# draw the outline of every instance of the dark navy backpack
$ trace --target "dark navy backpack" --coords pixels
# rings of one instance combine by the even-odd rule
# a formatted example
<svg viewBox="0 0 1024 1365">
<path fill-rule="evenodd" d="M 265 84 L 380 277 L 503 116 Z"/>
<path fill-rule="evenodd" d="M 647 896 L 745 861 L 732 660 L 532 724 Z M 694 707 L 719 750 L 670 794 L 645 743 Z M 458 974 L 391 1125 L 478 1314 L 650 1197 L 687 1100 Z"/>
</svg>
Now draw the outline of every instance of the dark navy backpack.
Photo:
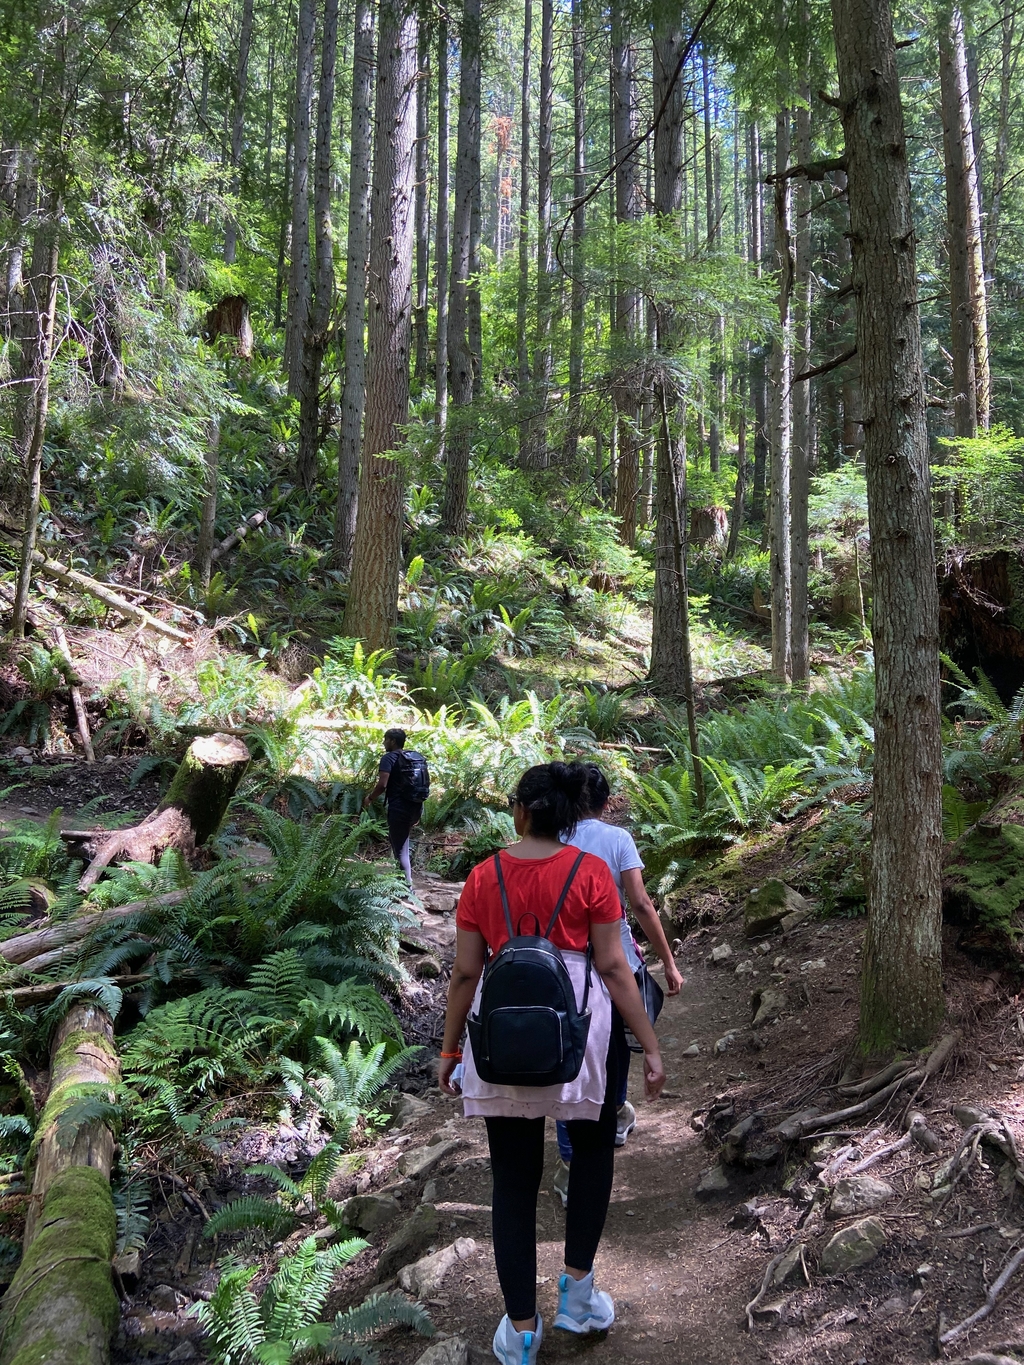
<svg viewBox="0 0 1024 1365">
<path fill-rule="evenodd" d="M 486 1083 L 519 1086 L 547 1086 L 564 1084 L 577 1078 L 583 1064 L 591 1020 L 588 1004 L 591 979 L 591 949 L 587 948 L 586 981 L 582 1006 L 577 1007 L 574 987 L 560 949 L 549 939 L 585 853 L 579 852 L 545 931 L 534 935 L 515 934 L 499 854 L 494 860 L 509 939 L 485 966 L 478 1013 L 468 1019 L 469 1037 L 477 1072 Z M 540 930 L 540 920 L 529 912 Z"/>
<path fill-rule="evenodd" d="M 430 787 L 430 778 L 426 759 L 419 753 L 413 750 L 403 750 L 398 751 L 398 761 L 393 769 L 389 784 L 394 783 L 398 790 L 396 794 L 414 804 L 421 804 L 429 797 Z M 399 780 L 395 783 L 396 776 Z"/>
</svg>

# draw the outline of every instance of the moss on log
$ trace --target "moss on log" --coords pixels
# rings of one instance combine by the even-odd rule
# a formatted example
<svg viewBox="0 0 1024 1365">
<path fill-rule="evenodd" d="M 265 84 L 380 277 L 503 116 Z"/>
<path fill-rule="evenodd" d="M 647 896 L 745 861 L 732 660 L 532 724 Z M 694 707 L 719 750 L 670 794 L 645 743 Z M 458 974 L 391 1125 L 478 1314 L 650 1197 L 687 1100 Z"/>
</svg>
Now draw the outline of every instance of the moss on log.
<svg viewBox="0 0 1024 1365">
<path fill-rule="evenodd" d="M 156 862 L 168 849 L 176 849 L 187 859 L 214 834 L 224 818 L 229 803 L 250 759 L 249 751 L 240 739 L 222 733 L 195 739 L 185 755 L 161 804 L 137 826 L 115 832 L 102 841 L 79 883 L 79 890 L 88 891 L 110 863 L 121 858 L 142 862 Z"/>
<path fill-rule="evenodd" d="M 112 1284 L 111 1265 L 116 1243 L 116 1221 L 107 1176 L 93 1167 L 70 1167 L 55 1178 L 46 1195 L 34 1238 L 0 1306 L 0 1365 L 106 1365 L 110 1357 L 110 1341 L 119 1319 L 119 1306 Z"/>
</svg>

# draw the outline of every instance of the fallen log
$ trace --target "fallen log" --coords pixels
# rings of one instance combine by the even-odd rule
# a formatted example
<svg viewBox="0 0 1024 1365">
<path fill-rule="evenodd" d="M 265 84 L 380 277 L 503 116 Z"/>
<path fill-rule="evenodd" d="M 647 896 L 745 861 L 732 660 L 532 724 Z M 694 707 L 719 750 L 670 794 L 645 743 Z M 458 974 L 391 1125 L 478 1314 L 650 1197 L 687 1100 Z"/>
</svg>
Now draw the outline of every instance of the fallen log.
<svg viewBox="0 0 1024 1365">
<path fill-rule="evenodd" d="M 153 616 L 142 608 L 130 602 L 123 596 L 110 587 L 70 567 L 50 559 L 41 551 L 35 549 L 32 553 L 32 562 L 43 575 L 70 587 L 82 590 L 126 616 L 155 631 L 181 643 L 191 643 L 191 635 Z"/>
<path fill-rule="evenodd" d="M 0 958 L 10 964 L 24 966 L 36 960 L 43 954 L 84 938 L 102 925 L 136 915 L 159 906 L 173 906 L 186 899 L 188 891 L 180 889 L 59 922 L 38 927 L 0 942 Z"/>
<path fill-rule="evenodd" d="M 54 627 L 54 637 L 58 648 L 66 664 L 71 699 L 86 760 L 90 764 L 96 762 L 87 715 L 81 692 L 80 682 L 74 670 L 66 635 L 62 626 Z"/>
<path fill-rule="evenodd" d="M 251 515 L 237 527 L 235 531 L 215 546 L 211 552 L 210 557 L 211 564 L 217 561 L 232 550 L 249 534 L 250 530 L 256 530 L 268 521 L 270 513 L 260 510 Z"/>
<path fill-rule="evenodd" d="M 111 1264 L 116 1245 L 116 1221 L 109 1184 L 115 1136 L 101 1119 L 89 1119 L 68 1133 L 59 1131 L 61 1117 L 87 1094 L 113 1101 L 120 1068 L 110 1017 L 95 1003 L 75 1004 L 56 1031 L 51 1049 L 51 1088 L 25 1167 L 32 1181 L 22 1261 L 0 1306 L 0 1365 L 108 1365 L 111 1338 L 119 1319 L 119 1304 L 113 1288 Z"/>
<path fill-rule="evenodd" d="M 154 863 L 169 849 L 177 849 L 187 860 L 216 832 L 224 818 L 229 803 L 250 760 L 249 750 L 239 739 L 222 734 L 194 739 L 187 751 L 165 796 L 156 809 L 138 825 L 112 832 L 97 848 L 94 857 L 78 883 L 80 890 L 88 892 L 113 860 L 124 857 L 134 861 Z"/>
</svg>

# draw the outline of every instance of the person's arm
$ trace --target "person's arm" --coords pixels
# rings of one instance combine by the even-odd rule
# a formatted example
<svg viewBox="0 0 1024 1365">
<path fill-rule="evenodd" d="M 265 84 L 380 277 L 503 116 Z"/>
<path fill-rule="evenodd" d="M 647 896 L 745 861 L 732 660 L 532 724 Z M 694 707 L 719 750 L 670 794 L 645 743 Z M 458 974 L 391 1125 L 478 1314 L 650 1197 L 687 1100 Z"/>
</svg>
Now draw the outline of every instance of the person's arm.
<svg viewBox="0 0 1024 1365">
<path fill-rule="evenodd" d="M 684 981 L 676 965 L 663 927 L 644 885 L 641 868 L 631 868 L 620 873 L 625 893 L 630 907 L 652 947 L 664 966 L 667 993 L 672 996 L 678 993 Z"/>
<path fill-rule="evenodd" d="M 365 809 L 383 794 L 388 784 L 390 773 L 387 771 L 381 771 L 378 775 L 378 779 L 376 785 L 365 797 L 362 804 L 362 808 Z"/>
<path fill-rule="evenodd" d="M 590 933 L 594 964 L 622 1018 L 644 1050 L 644 1078 L 646 1098 L 650 1101 L 657 1099 L 665 1082 L 665 1074 L 655 1033 L 646 1013 L 634 976 L 630 970 L 623 951 L 619 921 L 608 923 L 591 922 Z"/>
<path fill-rule="evenodd" d="M 450 978 L 442 1050 L 445 1055 L 458 1053 L 460 1041 L 484 964 L 486 952 L 485 940 L 479 931 L 459 928 L 456 937 L 456 955 Z M 440 1089 L 448 1095 L 457 1096 L 460 1092 L 451 1085 L 450 1077 L 458 1062 L 458 1058 L 453 1055 L 441 1060 L 438 1075 Z"/>
</svg>

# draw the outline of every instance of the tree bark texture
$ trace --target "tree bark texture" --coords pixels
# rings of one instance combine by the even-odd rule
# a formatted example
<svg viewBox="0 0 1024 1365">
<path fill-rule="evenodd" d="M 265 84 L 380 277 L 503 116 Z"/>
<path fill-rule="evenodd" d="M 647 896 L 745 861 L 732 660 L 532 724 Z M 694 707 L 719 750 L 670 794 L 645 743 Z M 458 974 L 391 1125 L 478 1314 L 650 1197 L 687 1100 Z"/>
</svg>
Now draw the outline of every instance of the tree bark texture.
<svg viewBox="0 0 1024 1365">
<path fill-rule="evenodd" d="M 462 535 L 467 527 L 469 470 L 472 433 L 470 411 L 473 400 L 474 368 L 469 332 L 469 298 L 474 181 L 478 181 L 481 107 L 481 0 L 465 0 L 463 8 L 458 127 L 448 320 L 449 381 L 451 412 L 447 437 L 442 522 L 449 534 Z"/>
<path fill-rule="evenodd" d="M 201 507 L 199 531 L 191 564 L 192 574 L 204 589 L 209 587 L 215 542 L 215 528 L 218 494 L 218 474 L 220 439 L 220 420 L 216 419 L 212 422 L 205 453 L 205 475 L 206 489 Z"/>
<path fill-rule="evenodd" d="M 941 978 L 941 756 L 938 651 L 938 610 L 913 223 L 906 141 L 889 0 L 832 0 L 848 173 L 858 350 L 861 357 L 866 470 L 874 589 L 873 626 L 876 679 L 874 790 L 869 914 L 863 967 L 860 1042 L 867 1052 L 922 1045 L 938 1031 L 944 1011 Z"/>
<path fill-rule="evenodd" d="M 253 26 L 254 0 L 242 0 L 242 9 L 232 93 L 232 123 L 230 148 L 231 188 L 232 196 L 237 199 L 240 187 L 239 169 L 242 151 L 248 78 L 248 68 Z M 238 223 L 233 211 L 229 211 L 225 225 L 224 260 L 227 265 L 235 262 L 238 235 Z"/>
<path fill-rule="evenodd" d="M 583 0 L 572 0 L 573 111 L 573 151 L 572 270 L 570 309 L 569 408 L 563 458 L 571 470 L 575 468 L 581 424 L 585 306 L 586 293 L 585 289 L 583 252 L 586 214 L 583 201 L 586 189 L 586 126 L 584 28 Z"/>
<path fill-rule="evenodd" d="M 114 1133 L 97 1118 L 57 1136 L 60 1116 L 87 1094 L 113 1103 L 121 1070 L 109 1015 L 95 1003 L 74 1004 L 56 1031 L 51 1048 L 50 1091 L 25 1168 L 32 1174 L 32 1191 L 25 1229 L 25 1254 L 0 1307 L 0 1362 L 4 1365 L 108 1365 L 111 1339 L 119 1320 L 119 1306 L 112 1282 L 111 1264 L 116 1244 L 116 1222 L 109 1181 L 114 1149 Z"/>
<path fill-rule="evenodd" d="M 435 384 L 436 423 L 439 434 L 439 460 L 444 464 L 447 421 L 448 395 L 448 281 L 450 252 L 449 211 L 449 129 L 450 107 L 449 62 L 449 31 L 447 19 L 438 20 L 437 143 L 437 199 L 435 231 L 436 311 Z"/>
<path fill-rule="evenodd" d="M 25 484 L 21 501 L 24 509 L 24 526 L 11 629 L 15 639 L 24 637 L 33 564 L 37 562 L 36 543 L 42 492 L 43 451 L 49 408 L 50 373 L 53 356 L 58 280 L 60 198 L 55 192 L 50 198 L 49 210 L 37 229 L 32 258 L 32 278 L 27 290 L 31 332 L 22 341 L 21 380 L 17 401 L 20 411 L 16 425 L 15 453 L 18 457 L 17 432 L 25 437 L 25 446 L 22 463 L 25 473 Z"/>
<path fill-rule="evenodd" d="M 971 124 L 971 107 L 963 15 L 956 7 L 942 16 L 939 41 L 941 102 L 946 183 L 954 421 L 957 436 L 973 437 L 989 425 L 990 390 L 986 296 L 982 250 L 979 184 Z"/>
<path fill-rule="evenodd" d="M 298 395 L 302 381 L 303 345 L 310 303 L 309 173 L 316 17 L 316 0 L 299 0 L 296 45 L 296 78 L 294 107 L 291 200 L 291 255 L 285 335 L 285 363 L 289 394 Z"/>
<path fill-rule="evenodd" d="M 167 849 L 175 849 L 187 859 L 213 835 L 222 823 L 231 799 L 249 763 L 249 751 L 241 740 L 227 735 L 219 734 L 194 740 L 185 755 L 166 793 L 156 809 L 137 826 L 118 830 L 97 843 L 95 855 L 80 880 L 78 889 L 88 892 L 112 861 L 127 857 L 133 861 L 155 863 Z"/>
<path fill-rule="evenodd" d="M 810 675 L 808 581 L 809 563 L 808 502 L 813 453 L 811 380 L 792 385 L 792 445 L 790 478 L 791 496 L 791 638 L 792 680 L 805 682 Z M 811 367 L 811 301 L 813 254 L 810 181 L 802 176 L 797 180 L 795 196 L 795 267 L 793 297 L 793 351 L 792 374 L 800 374 Z M 801 93 L 804 102 L 795 112 L 796 154 L 799 165 L 811 161 L 810 90 L 805 81 Z"/>
<path fill-rule="evenodd" d="M 370 178 L 374 68 L 375 11 L 371 0 L 357 0 L 355 13 L 351 104 L 344 358 L 345 366 L 338 454 L 338 489 L 334 533 L 333 557 L 336 568 L 347 575 L 351 570 L 358 507 L 359 465 L 365 392 L 365 355 L 366 277 L 369 236 Z"/>
<path fill-rule="evenodd" d="M 792 324 L 790 314 L 794 264 L 792 259 L 790 180 L 783 177 L 789 161 L 790 111 L 782 108 L 776 118 L 776 178 L 774 183 L 775 225 L 774 265 L 777 276 L 779 333 L 773 341 L 770 366 L 771 432 L 770 520 L 769 530 L 771 597 L 772 669 L 779 682 L 788 683 L 792 677 L 792 585 L 791 562 L 791 438 Z"/>
<path fill-rule="evenodd" d="M 369 650 L 389 646 L 396 621 L 404 510 L 404 474 L 400 456 L 408 416 L 411 331 L 411 275 L 414 217 L 417 21 L 415 13 L 404 12 L 400 0 L 385 0 L 380 9 L 377 72 L 369 279 L 367 382 L 358 515 L 351 581 L 343 628 L 345 635 L 363 640 Z"/>
<path fill-rule="evenodd" d="M 619 224 L 635 222 L 641 213 L 638 151 L 628 154 L 637 133 L 636 50 L 622 6 L 617 4 L 611 14 L 611 79 L 613 146 L 616 167 L 614 185 L 615 221 Z M 639 480 L 639 442 L 637 401 L 631 385 L 624 383 L 616 386 L 613 396 L 617 434 L 616 512 L 619 518 L 620 540 L 631 548 L 635 543 L 638 522 Z M 636 290 L 617 287 L 614 310 L 615 345 L 619 355 L 618 366 L 628 365 L 635 344 L 639 320 L 639 296 Z"/>
<path fill-rule="evenodd" d="M 537 142 L 537 248 L 536 319 L 532 388 L 532 412 L 527 453 L 529 468 L 545 468 L 549 463 L 547 409 L 552 371 L 553 242 L 552 237 L 554 84 L 553 80 L 554 0 L 541 0 L 541 44 L 539 78 L 539 108 Z"/>
<path fill-rule="evenodd" d="M 530 182 L 530 127 L 533 0 L 525 0 L 524 10 L 520 146 L 520 195 L 518 237 L 517 312 L 517 374 L 519 417 L 518 430 L 518 457 L 521 466 L 526 467 L 529 459 L 531 376 L 529 343 L 527 327 L 530 274 L 529 232 Z"/>
<path fill-rule="evenodd" d="M 1019 46 L 1015 42 L 1017 10 L 1012 0 L 1004 0 L 1001 18 L 1001 37 L 998 120 L 983 252 L 990 278 L 997 280 L 1002 228 L 1002 211 L 1009 159 L 1010 137 L 1010 113 L 1011 93 L 1019 62 Z"/>
<path fill-rule="evenodd" d="M 414 315 L 415 354 L 414 376 L 419 386 L 426 382 L 428 367 L 428 296 L 429 274 L 429 115 L 430 93 L 430 30 L 425 22 L 420 28 L 418 54 L 415 225 L 416 259 L 416 305 Z"/>
<path fill-rule="evenodd" d="M 332 156 L 339 0 L 323 0 L 321 57 L 314 164 L 314 257 L 315 265 L 313 291 L 302 341 L 298 467 L 299 482 L 308 490 L 314 488 L 320 439 L 320 383 L 323 360 L 331 336 L 334 298 L 333 246 L 334 237 L 330 211 L 332 194 Z"/>
</svg>

